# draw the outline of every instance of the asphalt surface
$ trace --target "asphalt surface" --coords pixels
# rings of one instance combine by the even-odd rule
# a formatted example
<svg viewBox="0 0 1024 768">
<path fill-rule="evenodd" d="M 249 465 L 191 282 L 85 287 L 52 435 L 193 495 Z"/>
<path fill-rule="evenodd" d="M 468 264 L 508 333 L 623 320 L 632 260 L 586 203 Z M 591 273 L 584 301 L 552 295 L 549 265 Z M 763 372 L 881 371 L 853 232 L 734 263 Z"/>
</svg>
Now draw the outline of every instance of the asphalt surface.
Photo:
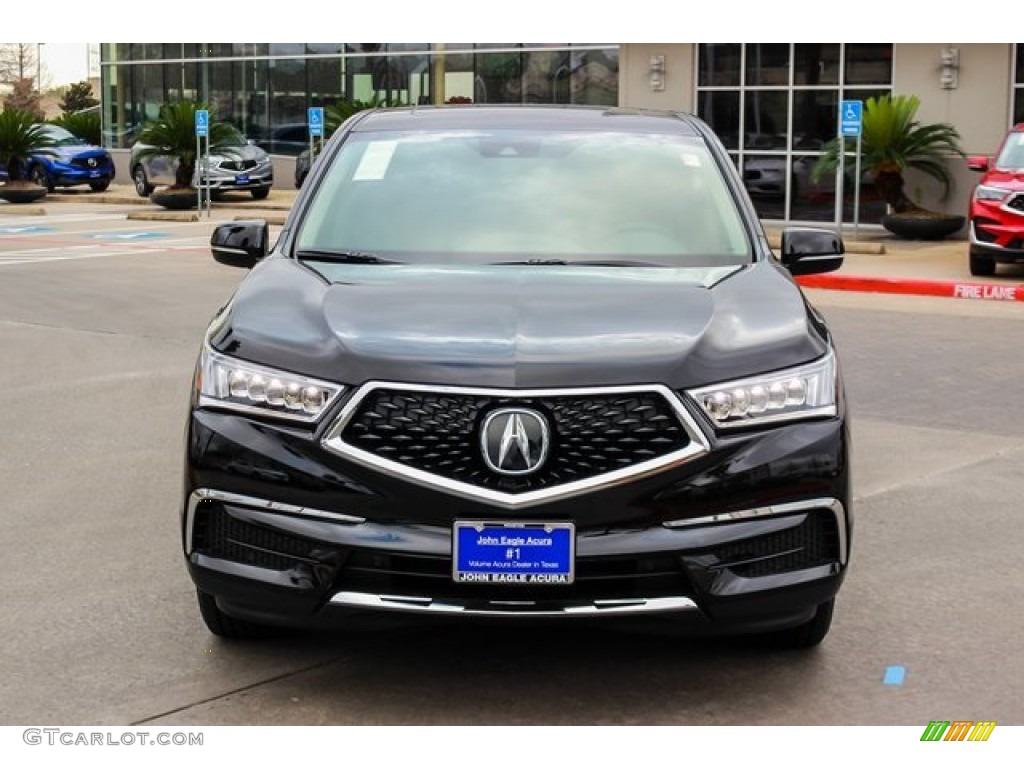
<svg viewBox="0 0 1024 768">
<path fill-rule="evenodd" d="M 1019 351 L 1024 305 L 1004 303 L 807 291 L 835 330 L 854 418 L 855 526 L 851 567 L 831 633 L 820 648 L 807 654 L 754 651 L 737 642 L 687 641 L 666 630 L 583 626 L 501 627 L 385 622 L 337 634 L 306 634 L 264 643 L 232 644 L 209 635 L 200 620 L 178 545 L 182 436 L 190 378 L 203 328 L 245 273 L 213 262 L 206 247 L 212 223 L 128 221 L 117 206 L 48 203 L 45 216 L 0 217 L 0 392 L 0 471 L 4 610 L 0 622 L 0 724 L 577 725 L 892 724 L 922 726 L 934 719 L 972 719 L 1024 725 L 1024 707 L 1015 685 L 1024 675 L 1019 555 L 1024 547 L 1019 480 L 1024 448 L 1024 412 L 1014 395 L 1024 369 Z M 905 671 L 902 685 L 882 682 L 894 666 Z"/>
</svg>

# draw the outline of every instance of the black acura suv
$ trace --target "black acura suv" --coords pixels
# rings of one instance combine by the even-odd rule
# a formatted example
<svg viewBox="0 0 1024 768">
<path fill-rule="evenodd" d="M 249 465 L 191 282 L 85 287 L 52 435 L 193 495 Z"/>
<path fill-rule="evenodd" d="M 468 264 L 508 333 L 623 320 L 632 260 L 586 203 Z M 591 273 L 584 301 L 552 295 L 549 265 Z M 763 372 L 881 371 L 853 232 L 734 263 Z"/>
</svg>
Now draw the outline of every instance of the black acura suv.
<svg viewBox="0 0 1024 768">
<path fill-rule="evenodd" d="M 339 129 L 316 164 L 273 246 L 264 221 L 222 223 L 210 241 L 217 261 L 253 269 L 211 323 L 199 355 L 187 428 L 181 544 L 208 629 L 222 637 L 254 637 L 273 625 L 334 627 L 365 611 L 496 620 L 658 619 L 695 633 L 751 634 L 776 646 L 812 647 L 826 635 L 849 556 L 851 534 L 849 437 L 839 368 L 831 334 L 792 276 L 836 269 L 842 263 L 843 242 L 830 230 L 785 229 L 779 256 L 774 256 L 730 158 L 705 124 L 690 115 L 604 108 L 461 106 L 360 112 Z"/>
</svg>

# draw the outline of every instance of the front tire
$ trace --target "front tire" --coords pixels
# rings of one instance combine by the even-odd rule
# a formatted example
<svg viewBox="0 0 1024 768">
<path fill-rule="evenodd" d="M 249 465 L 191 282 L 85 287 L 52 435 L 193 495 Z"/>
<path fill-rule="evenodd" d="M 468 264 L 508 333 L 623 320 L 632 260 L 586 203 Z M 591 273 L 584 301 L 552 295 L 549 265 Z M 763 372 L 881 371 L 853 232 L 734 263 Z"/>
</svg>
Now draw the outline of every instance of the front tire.
<svg viewBox="0 0 1024 768">
<path fill-rule="evenodd" d="M 996 263 L 993 258 L 977 251 L 972 247 L 969 254 L 969 262 L 970 272 L 973 276 L 990 277 L 994 275 L 996 271 Z"/>
<path fill-rule="evenodd" d="M 257 189 L 252 189 L 251 192 L 252 197 L 257 200 L 262 200 L 268 197 L 270 192 L 270 188 L 259 188 Z"/>
<path fill-rule="evenodd" d="M 31 172 L 31 180 L 39 186 L 45 188 L 49 192 L 54 192 L 54 187 L 45 168 L 41 165 L 35 165 Z"/>
<path fill-rule="evenodd" d="M 105 191 L 109 188 L 110 184 L 110 180 L 103 180 L 101 181 L 97 181 L 89 182 L 89 186 L 92 191 L 97 192 L 101 192 Z"/>
<path fill-rule="evenodd" d="M 755 636 L 756 643 L 762 647 L 781 650 L 797 650 L 811 648 L 821 643 L 829 631 L 834 613 L 835 597 L 828 601 L 819 605 L 813 617 L 806 623 L 786 629 L 765 633 Z"/>
<path fill-rule="evenodd" d="M 132 172 L 133 181 L 137 195 L 144 198 L 149 197 L 155 188 L 149 182 L 145 170 L 141 165 L 137 165 Z"/>
<path fill-rule="evenodd" d="M 251 622 L 229 616 L 219 609 L 214 596 L 197 589 L 197 599 L 201 615 L 209 631 L 218 636 L 231 640 L 251 640 L 271 637 L 279 632 L 278 628 Z"/>
</svg>

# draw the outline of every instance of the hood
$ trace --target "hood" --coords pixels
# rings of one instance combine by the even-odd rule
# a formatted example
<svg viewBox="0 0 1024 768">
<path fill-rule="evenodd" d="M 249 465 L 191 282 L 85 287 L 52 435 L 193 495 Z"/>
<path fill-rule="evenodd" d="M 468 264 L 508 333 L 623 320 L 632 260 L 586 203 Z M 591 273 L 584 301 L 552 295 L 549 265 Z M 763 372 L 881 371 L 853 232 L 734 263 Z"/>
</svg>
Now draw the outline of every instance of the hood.
<svg viewBox="0 0 1024 768">
<path fill-rule="evenodd" d="M 260 161 L 267 157 L 266 152 L 258 146 L 245 144 L 247 145 L 235 147 L 231 154 L 223 153 L 215 153 L 210 155 L 211 159 L 222 160 L 253 160 Z"/>
<path fill-rule="evenodd" d="M 53 153 L 52 157 L 56 157 L 62 160 L 68 160 L 80 157 L 86 158 L 90 157 L 105 158 L 110 154 L 103 148 L 92 145 L 77 145 L 73 146 L 68 146 L 54 147 L 50 148 Z"/>
<path fill-rule="evenodd" d="M 1012 191 L 1019 191 L 1024 190 L 1024 168 L 1018 169 L 1004 169 L 994 168 L 984 173 L 979 183 L 981 184 L 999 187 Z"/>
<path fill-rule="evenodd" d="M 705 269 L 473 266 L 431 267 L 366 265 L 326 265 L 334 283 L 290 259 L 272 258 L 259 265 L 241 285 L 212 344 L 223 353 L 288 370 L 352 385 L 379 380 L 489 387 L 562 387 L 662 383 L 675 388 L 697 386 L 806 362 L 823 354 L 825 348 L 795 283 L 773 263 Z"/>
</svg>

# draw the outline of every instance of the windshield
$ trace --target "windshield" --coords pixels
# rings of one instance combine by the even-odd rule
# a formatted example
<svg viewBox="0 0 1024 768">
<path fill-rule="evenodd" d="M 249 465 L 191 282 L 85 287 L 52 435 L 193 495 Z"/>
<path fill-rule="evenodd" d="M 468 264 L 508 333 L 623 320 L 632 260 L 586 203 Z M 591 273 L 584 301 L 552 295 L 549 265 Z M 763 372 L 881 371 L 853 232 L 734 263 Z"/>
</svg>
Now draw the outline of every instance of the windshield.
<svg viewBox="0 0 1024 768">
<path fill-rule="evenodd" d="M 996 167 L 1004 169 L 1015 169 L 1024 168 L 1024 132 L 1020 132 L 1014 131 L 1009 134 L 1001 151 L 996 161 Z"/>
<path fill-rule="evenodd" d="M 624 262 L 661 266 L 716 266 L 749 263 L 753 255 L 737 210 L 719 169 L 702 141 L 691 137 L 602 132 L 496 131 L 396 132 L 357 133 L 349 135 L 320 186 L 297 236 L 297 256 L 314 258 L 336 252 L 375 256 L 392 261 L 421 263 Z"/>
<path fill-rule="evenodd" d="M 55 142 L 55 146 L 77 146 L 84 145 L 87 143 L 65 129 L 54 125 L 45 125 L 42 130 Z"/>
</svg>

